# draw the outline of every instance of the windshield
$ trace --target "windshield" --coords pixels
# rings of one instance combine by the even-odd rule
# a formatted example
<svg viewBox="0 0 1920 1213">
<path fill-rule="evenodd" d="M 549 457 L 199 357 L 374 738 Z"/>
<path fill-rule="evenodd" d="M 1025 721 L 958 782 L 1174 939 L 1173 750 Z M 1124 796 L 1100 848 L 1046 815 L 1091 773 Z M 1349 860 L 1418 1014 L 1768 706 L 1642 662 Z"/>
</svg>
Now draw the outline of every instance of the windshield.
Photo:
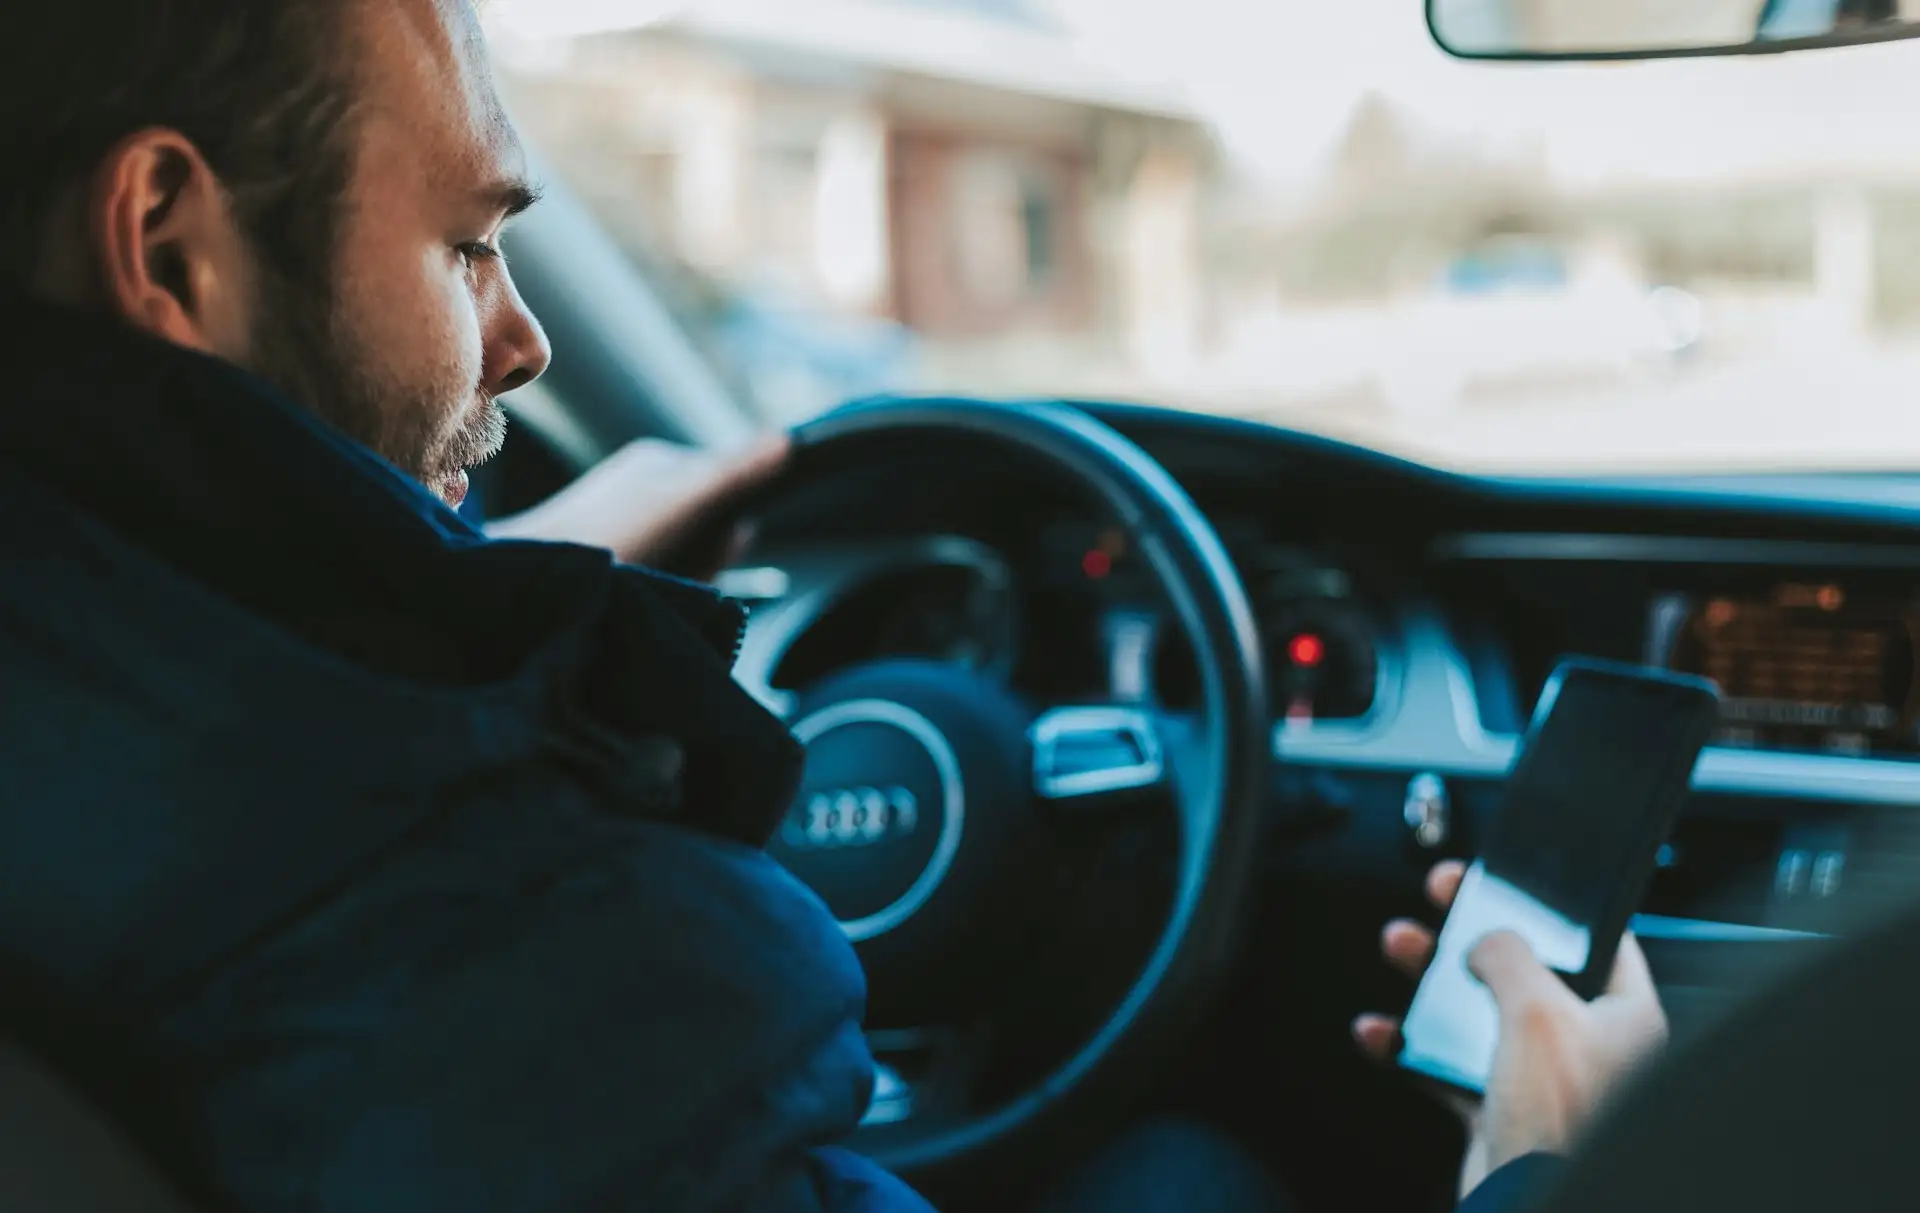
<svg viewBox="0 0 1920 1213">
<path fill-rule="evenodd" d="M 1430 44 L 1414 0 L 495 0 L 488 11 L 512 108 L 548 172 L 584 200 L 669 304 L 736 394 L 768 425 L 789 425 L 852 397 L 893 390 L 1134 400 L 1272 421 L 1451 467 L 1525 472 L 1920 468 L 1920 260 L 1920 47 L 1893 45 L 1781 57 L 1598 66 L 1492 66 L 1451 61 Z"/>
</svg>

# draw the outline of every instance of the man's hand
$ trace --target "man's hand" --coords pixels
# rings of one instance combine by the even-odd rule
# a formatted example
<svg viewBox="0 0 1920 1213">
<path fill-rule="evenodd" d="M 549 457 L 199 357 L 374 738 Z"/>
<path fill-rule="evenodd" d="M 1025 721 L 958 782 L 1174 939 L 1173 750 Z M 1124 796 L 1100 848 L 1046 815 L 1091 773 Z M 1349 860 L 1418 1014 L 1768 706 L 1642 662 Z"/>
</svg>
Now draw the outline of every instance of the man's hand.
<svg viewBox="0 0 1920 1213">
<path fill-rule="evenodd" d="M 1667 1024 L 1643 955 L 1632 935 L 1623 938 L 1607 990 L 1591 1003 L 1583 1002 L 1512 933 L 1498 933 L 1475 945 L 1468 965 L 1493 994 L 1500 1013 L 1499 1041 L 1484 1101 L 1477 1107 L 1457 1100 L 1470 1134 L 1461 1177 L 1462 1198 L 1495 1169 L 1529 1153 L 1567 1151 L 1606 1097 L 1633 1068 L 1665 1040 Z M 1433 958 L 1435 935 L 1420 923 L 1401 920 L 1388 924 L 1381 938 L 1387 960 L 1417 981 Z M 1352 1031 L 1364 1050 L 1382 1060 L 1390 1060 L 1399 1049 L 1399 1020 L 1369 1013 L 1356 1020 Z M 1443 911 L 1451 906 L 1466 870 L 1460 863 L 1437 864 L 1426 881 L 1429 899 Z"/>
<path fill-rule="evenodd" d="M 564 541 L 609 548 L 623 561 L 650 565 L 684 575 L 709 579 L 743 556 L 752 534 L 743 526 L 723 527 L 707 535 L 717 520 L 746 493 L 770 480 L 785 465 L 790 445 L 782 435 L 736 451 L 712 452 L 651 439 L 635 442 L 613 454 L 555 497 L 527 512 L 489 525 L 489 533 L 497 537 Z"/>
</svg>

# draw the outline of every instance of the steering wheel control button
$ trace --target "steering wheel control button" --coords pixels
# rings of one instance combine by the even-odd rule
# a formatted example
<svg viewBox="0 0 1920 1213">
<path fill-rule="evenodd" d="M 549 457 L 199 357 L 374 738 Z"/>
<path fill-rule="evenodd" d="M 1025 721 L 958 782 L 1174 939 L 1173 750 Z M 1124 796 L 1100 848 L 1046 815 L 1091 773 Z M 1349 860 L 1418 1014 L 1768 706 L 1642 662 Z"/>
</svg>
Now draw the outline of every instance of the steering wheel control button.
<svg viewBox="0 0 1920 1213">
<path fill-rule="evenodd" d="M 1845 863 L 1845 853 L 1835 850 L 1821 852 L 1815 859 L 1811 867 L 1810 887 L 1814 896 L 1821 899 L 1830 899 L 1838 894 Z"/>
<path fill-rule="evenodd" d="M 1416 844 L 1426 850 L 1435 850 L 1445 846 L 1452 834 L 1452 809 L 1449 791 L 1444 780 L 1438 774 L 1424 773 L 1414 777 L 1409 783 L 1403 807 L 1403 818 Z"/>
<path fill-rule="evenodd" d="M 1155 787 L 1167 777 L 1161 748 L 1151 721 L 1144 711 L 1126 708 L 1085 707 L 1056 709 L 1041 717 L 1031 730 L 1035 792 L 1042 798 L 1056 801 L 1115 795 Z"/>
<path fill-rule="evenodd" d="M 1778 896 L 1789 899 L 1799 896 L 1805 888 L 1812 863 L 1809 853 L 1801 848 L 1791 848 L 1782 853 L 1776 868 L 1775 891 Z"/>
<path fill-rule="evenodd" d="M 1105 636 L 1108 694 L 1118 703 L 1140 703 L 1147 699 L 1152 685 L 1159 626 L 1154 615 L 1123 611 L 1110 614 L 1102 623 Z"/>
<path fill-rule="evenodd" d="M 725 570 L 714 580 L 714 588 L 724 595 L 748 604 L 776 602 L 787 597 L 791 590 L 791 577 L 787 570 L 776 567 L 750 567 Z"/>
<path fill-rule="evenodd" d="M 948 739 L 924 716 L 898 703 L 876 699 L 841 702 L 814 712 L 794 726 L 795 736 L 808 748 L 801 788 L 769 847 L 770 853 L 823 898 L 851 940 L 858 942 L 885 933 L 905 922 L 933 896 L 954 860 L 964 827 L 965 797 L 959 762 Z"/>
</svg>

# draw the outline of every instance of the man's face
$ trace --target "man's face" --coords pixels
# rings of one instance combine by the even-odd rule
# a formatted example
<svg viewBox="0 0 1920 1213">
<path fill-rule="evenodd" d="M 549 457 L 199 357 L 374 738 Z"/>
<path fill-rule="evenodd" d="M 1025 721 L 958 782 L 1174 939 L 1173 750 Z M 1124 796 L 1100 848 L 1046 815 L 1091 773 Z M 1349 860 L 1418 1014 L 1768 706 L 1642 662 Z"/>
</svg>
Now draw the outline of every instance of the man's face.
<svg viewBox="0 0 1920 1213">
<path fill-rule="evenodd" d="M 466 471 L 497 452 L 505 436 L 505 418 L 494 398 L 539 376 L 551 356 L 544 334 L 520 298 L 497 248 L 502 225 L 531 201 L 521 147 L 501 108 L 476 20 L 465 0 L 364 0 L 352 6 L 358 113 L 353 123 L 354 151 L 330 290 L 263 274 L 257 284 L 248 364 L 347 434 L 378 452 L 454 506 L 467 492 Z"/>
</svg>

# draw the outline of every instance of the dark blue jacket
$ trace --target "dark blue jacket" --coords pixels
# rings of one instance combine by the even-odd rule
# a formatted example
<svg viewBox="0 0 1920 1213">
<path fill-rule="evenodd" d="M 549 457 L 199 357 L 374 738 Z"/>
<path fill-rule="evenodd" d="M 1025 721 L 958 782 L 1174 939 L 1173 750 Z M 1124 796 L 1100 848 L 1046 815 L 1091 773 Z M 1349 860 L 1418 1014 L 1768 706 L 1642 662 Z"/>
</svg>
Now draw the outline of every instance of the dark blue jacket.
<svg viewBox="0 0 1920 1213">
<path fill-rule="evenodd" d="M 389 466 L 237 370 L 80 316 L 16 302 L 0 307 L 0 341 L 9 375 L 0 421 L 0 959 L 6 1028 L 66 1068 L 211 1205 L 257 1211 L 766 1209 L 885 1213 L 925 1207 L 898 1183 L 831 1147 L 857 1125 L 871 1091 L 860 967 L 828 912 L 760 851 L 797 780 L 798 748 L 728 677 L 742 615 L 705 590 L 615 565 L 604 552 L 562 545 L 490 542 Z"/>
</svg>

